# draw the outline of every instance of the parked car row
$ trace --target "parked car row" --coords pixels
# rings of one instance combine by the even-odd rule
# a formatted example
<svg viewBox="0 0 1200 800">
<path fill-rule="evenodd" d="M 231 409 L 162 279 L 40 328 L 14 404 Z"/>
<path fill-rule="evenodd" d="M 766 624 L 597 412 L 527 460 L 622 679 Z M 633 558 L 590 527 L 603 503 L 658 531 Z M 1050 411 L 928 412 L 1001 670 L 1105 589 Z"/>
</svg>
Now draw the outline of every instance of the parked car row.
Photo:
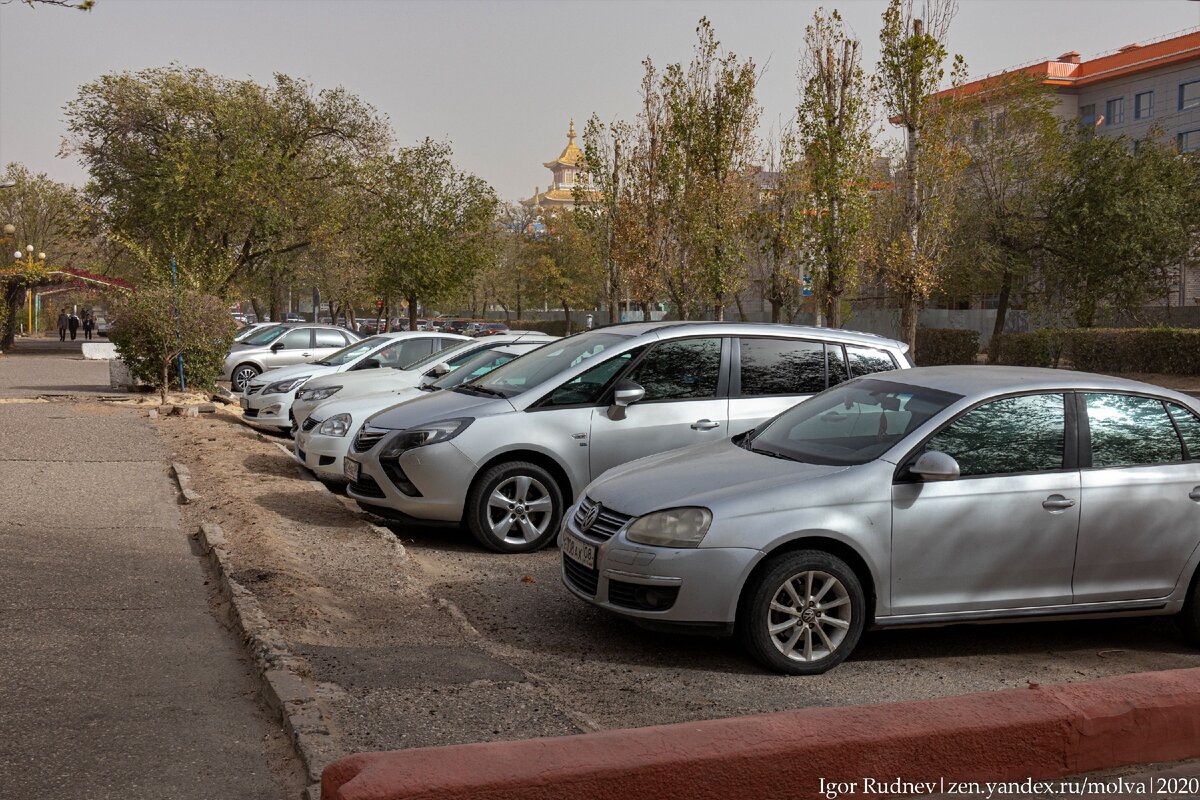
<svg viewBox="0 0 1200 800">
<path fill-rule="evenodd" d="M 401 521 L 465 526 L 483 547 L 502 553 L 528 553 L 558 539 L 563 583 L 577 598 L 644 626 L 736 634 L 753 657 L 766 667 L 789 674 L 823 673 L 851 654 L 864 629 L 1004 620 L 1176 614 L 1190 637 L 1200 641 L 1200 403 L 1186 395 L 1135 382 L 1067 371 L 987 367 L 912 368 L 903 344 L 867 334 L 781 325 L 659 322 L 613 326 L 562 339 L 532 333 L 465 340 L 394 369 L 366 369 L 348 346 L 336 363 L 259 376 L 244 403 L 260 413 L 255 424 L 291 424 L 280 412 L 287 402 L 297 425 L 296 458 L 326 480 L 345 478 L 348 495 L 374 514 Z M 273 387 L 273 416 L 263 417 L 260 397 Z M 403 333 L 396 342 L 449 334 Z"/>
</svg>

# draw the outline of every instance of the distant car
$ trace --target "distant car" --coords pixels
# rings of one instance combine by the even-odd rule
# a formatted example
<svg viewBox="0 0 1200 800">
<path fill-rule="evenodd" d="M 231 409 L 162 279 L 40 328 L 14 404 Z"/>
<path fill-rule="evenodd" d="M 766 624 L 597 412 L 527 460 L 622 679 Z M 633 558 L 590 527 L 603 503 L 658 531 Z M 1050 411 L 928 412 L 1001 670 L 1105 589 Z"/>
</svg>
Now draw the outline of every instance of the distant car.
<svg viewBox="0 0 1200 800">
<path fill-rule="evenodd" d="M 98 336 L 108 337 L 112 323 L 102 316 L 98 316 L 94 318 L 95 320 L 95 329 Z"/>
<path fill-rule="evenodd" d="M 504 323 L 494 323 L 484 322 L 482 323 L 476 323 L 472 335 L 478 337 L 504 334 L 510 332 L 509 326 Z"/>
<path fill-rule="evenodd" d="M 253 378 L 268 370 L 322 358 L 362 338 L 352 332 L 333 326 L 280 324 L 268 326 L 251 334 L 248 338 L 234 344 L 224 362 L 219 379 L 230 381 L 235 392 L 242 392 Z"/>
<path fill-rule="evenodd" d="M 589 484 L 567 515 L 560 539 L 563 582 L 573 594 L 603 609 L 648 625 L 737 634 L 753 658 L 772 671 L 816 675 L 835 666 L 853 651 L 863 629 L 983 622 L 1174 615 L 1188 638 L 1200 645 L 1200 400 L 1141 382 L 1064 370 L 959 365 L 872 375 L 837 385 L 735 438 L 646 458 L 611 469 Z"/>
<path fill-rule="evenodd" d="M 282 322 L 303 322 L 307 321 L 303 315 L 295 313 L 285 313 L 282 318 Z"/>
</svg>

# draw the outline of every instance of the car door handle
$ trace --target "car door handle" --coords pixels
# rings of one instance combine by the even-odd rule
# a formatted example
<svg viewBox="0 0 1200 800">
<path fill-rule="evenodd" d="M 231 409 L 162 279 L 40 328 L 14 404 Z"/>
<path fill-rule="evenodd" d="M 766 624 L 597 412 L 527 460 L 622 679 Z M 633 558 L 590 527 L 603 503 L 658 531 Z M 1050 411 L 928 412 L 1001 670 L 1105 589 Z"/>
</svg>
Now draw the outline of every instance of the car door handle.
<svg viewBox="0 0 1200 800">
<path fill-rule="evenodd" d="M 700 419 L 693 423 L 692 423 L 690 427 L 695 430 L 709 430 L 714 429 L 720 426 L 720 422 L 714 421 L 707 419 Z"/>
<path fill-rule="evenodd" d="M 1052 495 L 1042 502 L 1042 507 L 1049 510 L 1062 510 L 1070 508 L 1075 505 L 1075 501 L 1071 499 L 1063 497 L 1062 495 Z"/>
<path fill-rule="evenodd" d="M 305 352 L 301 354 L 303 358 L 304 357 L 309 357 L 313 354 L 310 352 Z"/>
</svg>

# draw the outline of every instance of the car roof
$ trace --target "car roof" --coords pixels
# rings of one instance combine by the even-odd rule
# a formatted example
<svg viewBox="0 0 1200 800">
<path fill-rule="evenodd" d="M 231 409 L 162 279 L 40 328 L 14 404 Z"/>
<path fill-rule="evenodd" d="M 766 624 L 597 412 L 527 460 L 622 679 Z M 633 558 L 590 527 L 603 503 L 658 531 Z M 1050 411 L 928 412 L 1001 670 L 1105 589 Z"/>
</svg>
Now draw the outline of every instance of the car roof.
<svg viewBox="0 0 1200 800">
<path fill-rule="evenodd" d="M 640 336 L 658 332 L 661 338 L 677 336 L 710 334 L 730 336 L 743 335 L 751 336 L 778 335 L 857 343 L 875 347 L 888 347 L 905 353 L 909 347 L 902 342 L 875 334 L 843 329 L 776 323 L 760 323 L 725 321 L 656 321 L 652 322 L 630 322 L 597 328 L 593 330 L 617 333 L 630 336 Z"/>
<path fill-rule="evenodd" d="M 1057 391 L 1092 390 L 1146 393 L 1177 398 L 1195 404 L 1195 398 L 1157 385 L 1113 376 L 1063 369 L 1008 366 L 976 365 L 919 367 L 896 373 L 877 373 L 867 377 L 926 387 L 971 397 L 999 394 L 1011 391 L 1038 390 Z"/>
<path fill-rule="evenodd" d="M 416 338 L 436 338 L 450 336 L 456 337 L 456 340 L 467 341 L 471 341 L 470 337 L 462 336 L 460 339 L 458 334 L 448 334 L 436 331 L 416 331 L 405 330 L 401 331 L 380 332 L 372 335 L 372 337 L 380 337 L 397 339 Z"/>
</svg>

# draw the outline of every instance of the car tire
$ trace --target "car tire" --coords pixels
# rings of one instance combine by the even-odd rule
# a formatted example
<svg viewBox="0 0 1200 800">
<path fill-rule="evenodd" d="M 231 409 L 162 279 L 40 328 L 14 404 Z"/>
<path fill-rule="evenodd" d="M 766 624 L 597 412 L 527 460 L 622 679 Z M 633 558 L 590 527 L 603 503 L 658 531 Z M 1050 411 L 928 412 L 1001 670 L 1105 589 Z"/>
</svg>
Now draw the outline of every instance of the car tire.
<svg viewBox="0 0 1200 800">
<path fill-rule="evenodd" d="M 736 627 L 743 645 L 754 660 L 772 671 L 794 675 L 821 674 L 842 662 L 856 646 L 864 628 L 867 614 L 865 595 L 857 575 L 842 559 L 820 550 L 800 550 L 785 553 L 770 559 L 743 590 Z"/>
<path fill-rule="evenodd" d="M 1186 600 L 1182 609 L 1175 617 L 1177 625 L 1190 644 L 1200 647 L 1200 572 L 1192 580 Z"/>
<path fill-rule="evenodd" d="M 239 393 L 244 391 L 247 384 L 262 372 L 255 365 L 248 363 L 237 365 L 231 373 L 231 387 L 233 391 Z"/>
<path fill-rule="evenodd" d="M 523 553 L 536 551 L 553 541 L 558 532 L 564 510 L 563 496 L 557 482 L 547 470 L 533 463 L 517 461 L 500 464 L 489 469 L 477 478 L 468 495 L 465 513 L 469 531 L 484 548 L 500 553 Z"/>
</svg>

